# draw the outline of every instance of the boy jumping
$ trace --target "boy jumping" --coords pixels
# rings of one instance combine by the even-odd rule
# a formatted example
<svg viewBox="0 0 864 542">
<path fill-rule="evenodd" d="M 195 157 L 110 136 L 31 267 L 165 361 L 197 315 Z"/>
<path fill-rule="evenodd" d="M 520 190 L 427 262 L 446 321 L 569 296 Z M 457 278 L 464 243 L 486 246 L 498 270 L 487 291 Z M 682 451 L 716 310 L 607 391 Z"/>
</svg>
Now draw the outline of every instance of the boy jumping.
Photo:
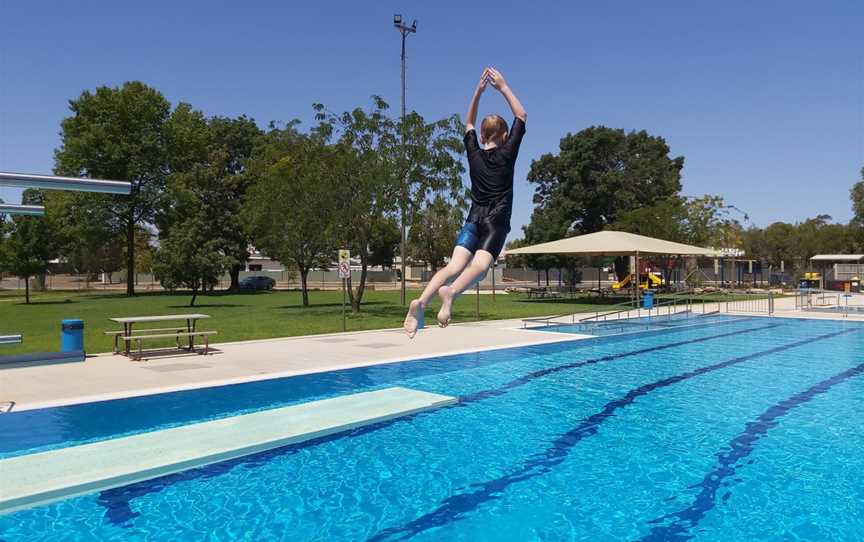
<svg viewBox="0 0 864 542">
<path fill-rule="evenodd" d="M 469 164 L 472 203 L 467 219 L 458 237 L 449 263 L 435 274 L 419 298 L 412 301 L 403 326 L 410 337 L 414 337 L 426 306 L 437 291 L 443 305 L 436 316 L 440 326 L 445 327 L 450 323 L 452 304 L 457 297 L 476 282 L 482 279 L 503 248 L 510 226 L 513 197 L 514 166 L 525 130 L 526 111 L 499 71 L 486 67 L 475 89 L 466 116 L 464 141 Z M 481 122 L 479 144 L 475 126 L 478 103 L 488 83 L 504 96 L 515 117 L 509 133 L 506 121 L 500 115 L 488 115 Z M 459 275 L 449 287 L 444 285 L 450 278 Z"/>
</svg>

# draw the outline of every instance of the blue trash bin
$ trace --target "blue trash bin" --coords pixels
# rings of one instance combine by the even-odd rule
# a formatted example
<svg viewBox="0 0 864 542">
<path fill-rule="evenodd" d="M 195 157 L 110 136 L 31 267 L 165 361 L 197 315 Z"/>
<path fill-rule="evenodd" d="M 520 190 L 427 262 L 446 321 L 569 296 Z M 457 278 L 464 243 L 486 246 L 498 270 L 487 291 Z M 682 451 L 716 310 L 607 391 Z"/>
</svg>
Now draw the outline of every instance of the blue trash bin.
<svg viewBox="0 0 864 542">
<path fill-rule="evenodd" d="M 643 294 L 643 308 L 648 309 L 652 309 L 654 302 L 654 292 L 650 291 L 651 290 L 646 290 Z"/>
<path fill-rule="evenodd" d="M 84 321 L 80 319 L 63 319 L 61 326 L 61 352 L 84 352 Z"/>
</svg>

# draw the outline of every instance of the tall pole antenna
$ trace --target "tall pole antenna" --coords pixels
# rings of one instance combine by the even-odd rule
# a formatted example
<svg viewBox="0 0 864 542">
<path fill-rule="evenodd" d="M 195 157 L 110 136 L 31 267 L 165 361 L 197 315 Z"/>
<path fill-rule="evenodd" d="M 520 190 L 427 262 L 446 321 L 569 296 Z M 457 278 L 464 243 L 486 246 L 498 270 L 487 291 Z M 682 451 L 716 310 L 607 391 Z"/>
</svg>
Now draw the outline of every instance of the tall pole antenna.
<svg viewBox="0 0 864 542">
<path fill-rule="evenodd" d="M 401 132 L 402 154 L 404 160 L 406 156 L 405 147 L 406 85 L 406 39 L 409 34 L 416 33 L 416 20 L 409 26 L 404 23 L 401 14 L 395 14 L 393 18 L 394 27 L 401 33 Z M 405 186 L 401 196 L 400 207 L 401 239 L 400 244 L 400 263 L 401 267 L 400 302 L 403 307 L 406 303 L 406 253 L 407 233 L 406 226 L 407 212 L 406 208 L 407 204 L 406 199 L 407 186 Z M 406 184 L 409 180 L 403 179 Z"/>
</svg>

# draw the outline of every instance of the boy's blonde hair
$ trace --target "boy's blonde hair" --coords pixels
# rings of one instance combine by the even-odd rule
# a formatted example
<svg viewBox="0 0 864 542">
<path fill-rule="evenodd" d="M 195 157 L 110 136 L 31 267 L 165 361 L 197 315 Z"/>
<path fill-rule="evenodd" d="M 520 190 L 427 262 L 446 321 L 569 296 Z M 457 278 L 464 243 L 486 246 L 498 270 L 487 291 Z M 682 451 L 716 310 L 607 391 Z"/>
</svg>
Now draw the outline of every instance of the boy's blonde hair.
<svg viewBox="0 0 864 542">
<path fill-rule="evenodd" d="M 482 120 L 480 133 L 484 142 L 494 142 L 497 144 L 502 144 L 508 132 L 508 124 L 500 115 L 492 114 L 487 116 Z"/>
</svg>

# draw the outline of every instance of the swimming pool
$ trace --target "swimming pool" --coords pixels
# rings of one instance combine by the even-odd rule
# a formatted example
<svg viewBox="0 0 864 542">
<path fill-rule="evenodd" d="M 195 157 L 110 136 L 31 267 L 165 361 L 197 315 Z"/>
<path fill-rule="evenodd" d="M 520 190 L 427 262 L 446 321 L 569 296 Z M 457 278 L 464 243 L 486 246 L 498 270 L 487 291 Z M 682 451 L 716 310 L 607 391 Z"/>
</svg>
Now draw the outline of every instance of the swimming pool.
<svg viewBox="0 0 864 542">
<path fill-rule="evenodd" d="M 6 457 L 393 385 L 461 397 L 458 405 L 259 454 L 0 517 L 0 539 L 9 542 L 23 540 L 683 540 L 864 540 L 864 453 L 864 329 L 857 323 L 750 317 L 622 336 L 492 351 L 153 396 L 0 415 L 0 454 Z"/>
</svg>

